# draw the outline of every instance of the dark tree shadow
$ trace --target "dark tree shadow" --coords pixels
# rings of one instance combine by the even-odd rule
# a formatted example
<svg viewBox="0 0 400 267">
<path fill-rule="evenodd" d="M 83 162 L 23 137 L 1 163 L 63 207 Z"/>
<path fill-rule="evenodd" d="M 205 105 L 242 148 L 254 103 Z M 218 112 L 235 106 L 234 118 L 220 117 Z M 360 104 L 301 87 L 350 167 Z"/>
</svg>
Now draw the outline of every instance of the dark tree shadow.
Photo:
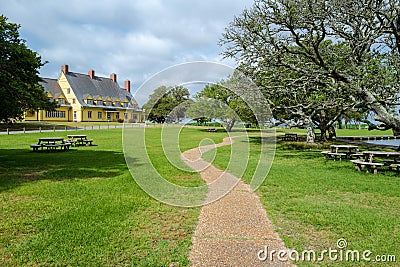
<svg viewBox="0 0 400 267">
<path fill-rule="evenodd" d="M 122 174 L 128 169 L 122 152 L 91 150 L 77 150 L 73 149 L 65 152 L 34 152 L 24 149 L 0 149 L 0 192 L 5 191 L 29 182 L 40 180 L 45 180 L 60 181 L 78 179 L 105 178 L 111 178 Z M 139 165 L 138 160 L 133 158 L 129 158 L 129 163 Z"/>
</svg>

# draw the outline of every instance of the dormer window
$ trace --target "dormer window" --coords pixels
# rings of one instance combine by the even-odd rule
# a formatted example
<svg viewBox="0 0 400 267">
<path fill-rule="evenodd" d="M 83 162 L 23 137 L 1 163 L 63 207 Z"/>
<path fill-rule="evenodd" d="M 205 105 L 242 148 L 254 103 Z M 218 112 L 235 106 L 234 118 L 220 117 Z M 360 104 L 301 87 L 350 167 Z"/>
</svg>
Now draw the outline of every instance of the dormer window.
<svg viewBox="0 0 400 267">
<path fill-rule="evenodd" d="M 103 101 L 101 100 L 97 100 L 97 105 L 103 105 Z"/>
<path fill-rule="evenodd" d="M 55 100 L 51 97 L 48 98 L 49 102 L 53 102 Z"/>
<path fill-rule="evenodd" d="M 129 104 L 130 103 L 124 102 L 123 105 L 123 107 L 127 108 Z"/>
<path fill-rule="evenodd" d="M 58 98 L 58 103 L 60 104 L 64 104 L 64 99 L 62 98 Z"/>
<path fill-rule="evenodd" d="M 91 99 L 87 99 L 87 104 L 92 105 L 93 105 L 93 100 Z"/>
<path fill-rule="evenodd" d="M 115 101 L 115 106 L 120 107 L 121 105 L 119 101 L 117 101 L 116 103 Z"/>
<path fill-rule="evenodd" d="M 111 101 L 107 101 L 106 104 L 107 106 L 111 106 L 112 104 L 112 102 Z"/>
</svg>

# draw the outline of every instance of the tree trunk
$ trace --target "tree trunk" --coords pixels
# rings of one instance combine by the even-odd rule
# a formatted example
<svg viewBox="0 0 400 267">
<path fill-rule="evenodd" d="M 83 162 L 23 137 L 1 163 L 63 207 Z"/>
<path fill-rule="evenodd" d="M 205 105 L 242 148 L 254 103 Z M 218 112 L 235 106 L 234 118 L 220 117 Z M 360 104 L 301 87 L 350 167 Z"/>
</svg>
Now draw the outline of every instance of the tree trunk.
<svg viewBox="0 0 400 267">
<path fill-rule="evenodd" d="M 227 132 L 231 132 L 232 129 L 234 125 L 236 120 L 234 119 L 231 120 L 227 122 L 226 130 Z"/>
<path fill-rule="evenodd" d="M 307 143 L 314 143 L 315 141 L 315 136 L 314 129 L 310 126 L 308 127 L 307 128 Z"/>
<path fill-rule="evenodd" d="M 393 135 L 396 136 L 400 136 L 400 128 L 392 128 L 393 132 Z"/>
<path fill-rule="evenodd" d="M 342 118 L 339 118 L 337 122 L 338 122 L 338 127 L 339 129 L 343 129 L 342 122 Z"/>
<path fill-rule="evenodd" d="M 322 124 L 321 123 L 318 127 L 318 128 L 321 132 L 321 141 L 324 142 L 328 141 L 327 136 L 327 129 L 328 127 L 326 125 Z"/>
<path fill-rule="evenodd" d="M 366 97 L 365 98 L 366 102 L 370 104 L 369 105 L 371 109 L 375 114 L 375 120 L 383 123 L 393 129 L 393 134 L 396 136 L 400 135 L 400 118 L 398 115 L 394 115 L 391 113 L 380 103 L 376 99 L 371 92 L 365 90 L 364 93 Z"/>
<path fill-rule="evenodd" d="M 336 138 L 336 133 L 335 129 L 331 124 L 328 128 L 328 131 L 329 135 L 328 139 L 331 141 L 334 139 L 332 138 Z"/>
</svg>

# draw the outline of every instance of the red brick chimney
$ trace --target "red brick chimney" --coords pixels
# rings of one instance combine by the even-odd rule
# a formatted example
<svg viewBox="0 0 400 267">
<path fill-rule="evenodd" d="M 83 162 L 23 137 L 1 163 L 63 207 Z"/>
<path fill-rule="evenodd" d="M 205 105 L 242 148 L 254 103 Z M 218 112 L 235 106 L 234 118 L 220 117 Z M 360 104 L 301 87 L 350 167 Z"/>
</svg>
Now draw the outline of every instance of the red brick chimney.
<svg viewBox="0 0 400 267">
<path fill-rule="evenodd" d="M 113 74 L 110 74 L 110 78 L 113 82 L 117 82 L 117 75 L 115 73 L 111 73 Z"/>
<path fill-rule="evenodd" d="M 94 79 L 95 75 L 95 71 L 93 70 L 89 70 L 88 72 L 88 76 L 89 75 L 91 79 Z"/>
<path fill-rule="evenodd" d="M 130 94 L 130 89 L 131 91 L 130 86 L 130 80 L 126 80 L 124 83 L 124 89 L 128 91 Z"/>
<path fill-rule="evenodd" d="M 69 66 L 68 65 L 64 65 L 61 67 L 61 71 L 65 74 L 68 74 L 69 70 Z"/>
</svg>

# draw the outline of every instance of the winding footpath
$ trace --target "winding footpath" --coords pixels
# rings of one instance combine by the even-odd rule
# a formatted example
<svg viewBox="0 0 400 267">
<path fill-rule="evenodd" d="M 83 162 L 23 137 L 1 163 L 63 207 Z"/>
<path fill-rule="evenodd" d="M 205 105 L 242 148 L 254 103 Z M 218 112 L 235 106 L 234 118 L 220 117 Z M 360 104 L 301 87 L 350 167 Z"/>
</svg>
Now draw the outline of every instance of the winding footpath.
<svg viewBox="0 0 400 267">
<path fill-rule="evenodd" d="M 181 157 L 189 167 L 198 171 L 209 187 L 206 203 L 212 202 L 203 206 L 199 216 L 199 221 L 192 240 L 192 247 L 189 258 L 192 266 L 295 266 L 289 262 L 279 261 L 277 253 L 281 250 L 288 251 L 278 234 L 274 231 L 274 227 L 269 218 L 257 195 L 250 190 L 250 186 L 231 174 L 215 167 L 201 158 L 201 154 L 216 147 L 232 144 L 233 140 L 229 137 L 224 139 L 222 143 L 215 145 L 203 146 L 183 152 Z M 235 187 L 223 197 L 213 201 L 222 190 L 226 190 Z M 276 251 L 270 258 L 272 249 Z"/>
</svg>

